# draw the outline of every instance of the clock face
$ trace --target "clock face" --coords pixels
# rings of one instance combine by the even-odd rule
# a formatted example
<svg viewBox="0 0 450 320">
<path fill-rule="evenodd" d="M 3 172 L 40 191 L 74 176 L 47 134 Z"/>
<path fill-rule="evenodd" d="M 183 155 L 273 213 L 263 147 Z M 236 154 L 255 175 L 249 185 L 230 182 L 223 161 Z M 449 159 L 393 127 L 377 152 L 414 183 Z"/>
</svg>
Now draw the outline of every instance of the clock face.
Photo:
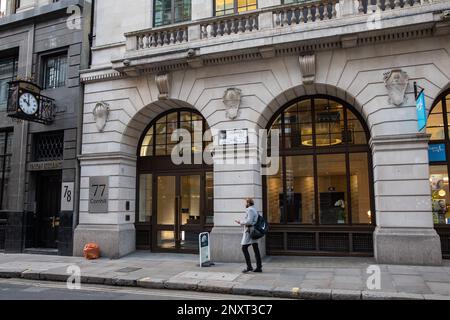
<svg viewBox="0 0 450 320">
<path fill-rule="evenodd" d="M 22 111 L 26 114 L 30 115 L 34 115 L 38 110 L 38 102 L 34 95 L 30 93 L 25 93 L 20 96 L 19 101 L 19 106 Z"/>
</svg>

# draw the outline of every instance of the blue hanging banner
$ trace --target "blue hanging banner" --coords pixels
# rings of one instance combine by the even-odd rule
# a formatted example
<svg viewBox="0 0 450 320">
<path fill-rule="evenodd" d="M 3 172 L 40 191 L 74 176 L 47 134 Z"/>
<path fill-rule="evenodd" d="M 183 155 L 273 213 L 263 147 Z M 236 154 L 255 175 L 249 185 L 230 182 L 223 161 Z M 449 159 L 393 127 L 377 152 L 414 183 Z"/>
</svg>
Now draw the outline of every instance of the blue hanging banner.
<svg viewBox="0 0 450 320">
<path fill-rule="evenodd" d="M 427 122 L 426 104 L 424 91 L 422 91 L 418 96 L 416 100 L 416 105 L 418 120 L 418 131 L 421 132 L 426 128 Z"/>
</svg>

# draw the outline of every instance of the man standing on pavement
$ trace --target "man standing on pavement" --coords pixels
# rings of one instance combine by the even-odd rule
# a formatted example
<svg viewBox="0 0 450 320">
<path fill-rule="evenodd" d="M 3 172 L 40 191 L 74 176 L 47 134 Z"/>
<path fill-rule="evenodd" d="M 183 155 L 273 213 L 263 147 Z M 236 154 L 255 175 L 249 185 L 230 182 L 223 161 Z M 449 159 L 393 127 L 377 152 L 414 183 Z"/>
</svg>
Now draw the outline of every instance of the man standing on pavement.
<svg viewBox="0 0 450 320">
<path fill-rule="evenodd" d="M 250 198 L 246 200 L 246 215 L 244 221 L 236 220 L 235 222 L 240 225 L 244 227 L 244 231 L 242 240 L 241 244 L 243 253 L 247 264 L 247 268 L 243 270 L 243 273 L 253 272 L 262 273 L 262 264 L 260 252 L 257 240 L 253 240 L 251 236 L 251 232 L 258 220 L 259 215 L 255 207 L 254 200 Z M 253 269 L 249 252 L 248 250 L 251 245 L 255 253 L 257 265 L 256 269 Z"/>
</svg>

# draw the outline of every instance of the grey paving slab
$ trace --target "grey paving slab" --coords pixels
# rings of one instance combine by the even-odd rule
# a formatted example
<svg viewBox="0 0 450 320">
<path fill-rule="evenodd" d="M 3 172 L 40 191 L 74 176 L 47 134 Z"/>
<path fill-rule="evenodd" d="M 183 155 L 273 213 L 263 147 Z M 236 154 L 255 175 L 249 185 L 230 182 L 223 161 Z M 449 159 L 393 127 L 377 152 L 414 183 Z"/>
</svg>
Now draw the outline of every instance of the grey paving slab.
<svg viewBox="0 0 450 320">
<path fill-rule="evenodd" d="M 420 272 L 416 267 L 406 266 L 400 266 L 394 265 L 392 266 L 388 266 L 388 270 L 391 274 L 406 275 L 419 275 L 420 273 Z"/>
<path fill-rule="evenodd" d="M 332 280 L 323 279 L 317 280 L 305 280 L 301 282 L 300 286 L 301 288 L 316 289 L 327 289 L 331 287 Z"/>
<path fill-rule="evenodd" d="M 446 283 L 436 282 L 426 282 L 427 286 L 429 287 L 433 294 L 446 295 L 450 296 L 450 284 Z"/>
<path fill-rule="evenodd" d="M 350 290 L 355 291 L 353 290 L 361 291 L 366 289 L 366 288 L 363 284 L 359 283 L 355 283 L 339 282 L 332 282 L 330 286 L 330 288 L 337 289 L 346 290 Z"/>
<path fill-rule="evenodd" d="M 344 269 L 340 268 L 336 268 L 333 273 L 337 276 L 354 276 L 361 277 L 362 275 L 362 270 L 360 269 L 347 269 L 349 268 Z"/>
<path fill-rule="evenodd" d="M 320 280 L 324 279 L 326 280 L 330 280 L 332 279 L 334 275 L 333 272 L 332 272 L 313 271 L 309 272 L 305 275 L 305 280 Z"/>
<path fill-rule="evenodd" d="M 391 276 L 396 286 L 410 286 L 414 285 L 421 286 L 419 285 L 425 286 L 425 282 L 423 278 L 419 275 L 401 275 L 395 274 Z"/>
<path fill-rule="evenodd" d="M 450 285 L 450 274 L 449 274 L 445 272 L 421 272 L 421 277 L 425 280 L 423 281 L 438 282 L 442 282 L 449 283 Z"/>
</svg>

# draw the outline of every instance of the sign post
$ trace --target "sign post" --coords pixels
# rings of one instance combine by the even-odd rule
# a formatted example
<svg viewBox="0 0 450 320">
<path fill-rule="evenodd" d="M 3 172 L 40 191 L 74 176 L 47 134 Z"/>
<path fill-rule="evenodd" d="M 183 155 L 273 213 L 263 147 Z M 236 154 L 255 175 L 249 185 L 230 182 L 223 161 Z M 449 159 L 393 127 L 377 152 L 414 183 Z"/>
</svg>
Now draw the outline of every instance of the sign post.
<svg viewBox="0 0 450 320">
<path fill-rule="evenodd" d="M 201 268 L 206 267 L 210 267 L 214 265 L 211 261 L 210 244 L 210 234 L 206 232 L 205 233 L 201 233 L 199 236 L 199 244 L 200 262 L 200 266 Z"/>
<path fill-rule="evenodd" d="M 416 108 L 418 119 L 418 131 L 421 132 L 426 128 L 427 122 L 426 104 L 425 97 L 424 89 L 419 87 L 415 81 L 414 83 L 414 88 L 416 103 Z M 419 91 L 420 88 L 420 93 Z"/>
</svg>

